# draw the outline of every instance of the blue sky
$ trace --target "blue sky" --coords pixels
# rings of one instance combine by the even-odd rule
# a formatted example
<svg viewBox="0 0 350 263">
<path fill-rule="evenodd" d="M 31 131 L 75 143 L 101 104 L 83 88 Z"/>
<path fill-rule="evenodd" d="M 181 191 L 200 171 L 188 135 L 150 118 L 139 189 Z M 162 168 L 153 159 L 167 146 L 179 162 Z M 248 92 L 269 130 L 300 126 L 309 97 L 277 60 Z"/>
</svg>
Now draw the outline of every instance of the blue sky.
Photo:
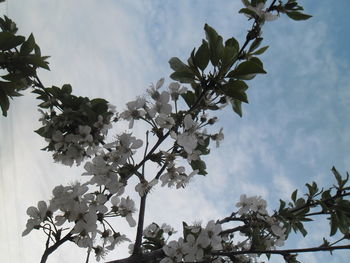
<svg viewBox="0 0 350 263">
<path fill-rule="evenodd" d="M 313 18 L 305 22 L 290 21 L 284 17 L 265 25 L 263 32 L 264 42 L 271 47 L 262 57 L 267 74 L 259 76 L 249 83 L 249 105 L 245 105 L 242 120 L 227 109 L 220 113 L 219 127 L 224 127 L 225 139 L 220 148 L 213 148 L 207 160 L 209 174 L 205 178 L 198 176 L 186 190 L 170 191 L 158 187 L 150 197 L 146 222 L 172 223 L 179 231 L 182 220 L 189 222 L 221 218 L 231 212 L 242 193 L 250 195 L 261 195 L 268 200 L 269 209 L 277 208 L 279 198 L 287 198 L 295 188 L 303 189 L 305 182 L 316 181 L 320 185 L 328 186 L 333 183 L 330 170 L 334 164 L 343 175 L 350 165 L 349 105 L 350 99 L 350 65 L 348 15 L 350 4 L 347 0 L 323 1 L 301 1 L 308 13 L 313 14 Z M 51 72 L 40 72 L 40 76 L 46 85 L 60 85 L 71 82 L 76 94 L 94 97 L 104 97 L 116 106 L 119 111 L 123 110 L 126 102 L 144 93 L 149 84 L 164 76 L 169 84 L 170 69 L 167 60 L 174 56 L 185 59 L 193 48 L 199 44 L 204 36 L 203 27 L 205 22 L 211 25 L 225 38 L 233 36 L 242 43 L 249 24 L 244 16 L 236 14 L 241 7 L 241 1 L 216 0 L 171 1 L 167 0 L 132 1 L 75 1 L 9 0 L 6 12 L 6 5 L 1 5 L 1 12 L 16 21 L 21 34 L 28 36 L 32 31 L 44 54 L 50 55 Z M 45 143 L 32 131 L 39 127 L 36 105 L 32 95 L 28 94 L 21 98 L 16 98 L 11 105 L 8 118 L 0 120 L 2 142 L 0 148 L 1 179 L 0 206 L 5 216 L 0 218 L 0 251 L 4 262 L 37 262 L 44 245 L 42 233 L 32 233 L 23 239 L 20 235 L 25 226 L 26 218 L 25 209 L 41 200 L 49 200 L 53 186 L 79 179 L 83 167 L 70 169 L 53 163 L 49 153 L 39 151 Z M 294 237 L 287 247 L 295 247 L 319 245 L 323 234 L 328 234 L 327 225 L 316 224 L 309 238 Z M 327 253 L 301 256 L 301 262 L 347 262 L 350 253 L 342 251 L 329 258 Z M 86 253 L 66 244 L 48 262 L 72 262 L 70 256 L 83 259 Z M 112 260 L 117 255 L 125 255 L 125 249 L 107 257 Z M 142 134 L 142 126 L 134 132 Z M 113 132 L 123 131 L 126 125 Z M 273 262 L 281 262 L 279 257 Z"/>
</svg>

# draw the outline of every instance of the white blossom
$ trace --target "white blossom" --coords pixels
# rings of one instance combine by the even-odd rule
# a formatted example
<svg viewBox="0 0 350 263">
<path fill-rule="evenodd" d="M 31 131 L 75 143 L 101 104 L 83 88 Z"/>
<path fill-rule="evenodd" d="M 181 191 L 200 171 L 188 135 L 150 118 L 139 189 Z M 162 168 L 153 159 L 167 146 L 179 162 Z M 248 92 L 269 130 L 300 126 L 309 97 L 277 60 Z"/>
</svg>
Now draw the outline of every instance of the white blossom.
<svg viewBox="0 0 350 263">
<path fill-rule="evenodd" d="M 138 97 L 135 101 L 131 101 L 126 104 L 128 109 L 121 113 L 120 116 L 122 118 L 129 121 L 129 129 L 133 128 L 135 118 L 136 119 L 138 119 L 144 117 L 146 113 L 144 109 L 145 105 L 146 105 L 146 101 L 144 98 L 140 97 Z"/>
<path fill-rule="evenodd" d="M 38 207 L 36 207 L 32 206 L 27 209 L 27 215 L 28 215 L 31 217 L 27 220 L 26 229 L 23 231 L 22 236 L 24 236 L 31 232 L 34 228 L 35 227 L 39 226 L 41 222 L 42 222 L 46 219 L 47 211 L 48 213 L 48 208 L 46 202 L 42 201 L 39 201 L 38 203 Z"/>
<path fill-rule="evenodd" d="M 179 83 L 177 82 L 173 82 L 171 83 L 170 83 L 168 88 L 169 88 L 170 93 L 171 97 L 171 99 L 175 101 L 178 100 L 179 96 L 180 95 L 186 93 L 187 89 L 186 87 L 181 87 Z"/>
<path fill-rule="evenodd" d="M 136 192 L 138 192 L 141 198 L 143 196 L 150 191 L 152 187 L 156 185 L 158 182 L 158 180 L 157 179 L 153 179 L 153 180 L 149 182 L 145 180 L 145 181 L 138 183 L 135 187 Z"/>
<path fill-rule="evenodd" d="M 264 21 L 272 21 L 278 18 L 278 16 L 273 14 L 270 12 L 265 8 L 265 4 L 261 2 L 256 5 L 255 7 L 251 5 L 247 5 L 244 0 L 243 2 L 249 10 L 254 11 L 258 17 Z"/>
<path fill-rule="evenodd" d="M 267 214 L 266 207 L 266 201 L 257 196 L 247 197 L 245 194 L 241 195 L 240 200 L 235 206 L 240 208 L 238 212 L 239 215 L 247 214 L 250 210 L 251 211 L 264 215 L 265 214 Z"/>
</svg>

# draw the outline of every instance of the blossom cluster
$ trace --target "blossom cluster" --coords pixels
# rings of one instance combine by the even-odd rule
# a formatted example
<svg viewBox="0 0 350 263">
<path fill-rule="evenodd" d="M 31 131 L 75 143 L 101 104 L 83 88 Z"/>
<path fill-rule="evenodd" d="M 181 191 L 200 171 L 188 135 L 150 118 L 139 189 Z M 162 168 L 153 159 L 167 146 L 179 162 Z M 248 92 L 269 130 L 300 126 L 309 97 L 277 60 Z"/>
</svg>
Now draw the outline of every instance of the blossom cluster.
<svg viewBox="0 0 350 263">
<path fill-rule="evenodd" d="M 251 236 L 251 230 L 255 228 L 255 229 L 259 229 L 259 233 L 265 249 L 273 249 L 277 246 L 283 246 L 286 238 L 286 230 L 283 226 L 277 219 L 275 216 L 270 216 L 266 208 L 267 204 L 266 201 L 259 196 L 254 196 L 248 197 L 244 194 L 240 196 L 240 201 L 235 205 L 239 209 L 237 213 L 239 215 L 243 218 L 249 220 L 252 228 L 242 233 L 242 235 Z M 244 248 L 249 249 L 253 244 L 251 239 L 244 243 Z"/>
<path fill-rule="evenodd" d="M 176 233 L 177 231 L 174 230 L 171 226 L 164 223 L 160 226 L 159 225 L 155 223 L 152 223 L 146 227 L 143 232 L 143 236 L 147 238 L 154 238 L 158 236 L 161 231 L 161 235 L 165 234 L 164 233 L 169 235 L 169 236 Z"/>
<path fill-rule="evenodd" d="M 247 9 L 252 11 L 254 14 L 255 15 L 248 14 L 250 15 L 247 14 L 248 17 L 251 18 L 257 17 L 259 19 L 260 23 L 264 23 L 266 21 L 272 21 L 277 19 L 279 17 L 275 14 L 274 14 L 266 8 L 265 7 L 265 3 L 261 1 L 262 2 L 259 2 L 254 6 L 246 0 L 242 0 L 243 4 L 245 5 Z"/>
<path fill-rule="evenodd" d="M 186 262 L 199 262 L 211 257 L 211 251 L 218 250 L 222 249 L 222 244 L 223 240 L 220 234 L 222 230 L 220 224 L 216 224 L 213 220 L 208 222 L 207 226 L 203 228 L 200 226 L 186 226 L 185 229 L 186 234 L 185 238 L 180 238 L 176 241 L 171 241 L 162 248 L 166 256 L 159 263 L 171 263 L 182 262 L 183 259 Z M 214 262 L 220 262 L 218 261 L 211 261 Z"/>
<path fill-rule="evenodd" d="M 206 36 L 198 50 L 194 49 L 186 63 L 177 58 L 170 58 L 169 63 L 174 72 L 170 76 L 174 81 L 164 88 L 163 78 L 147 90 L 147 94 L 127 103 L 126 109 L 118 113 L 107 101 L 74 96 L 70 85 L 46 88 L 36 76 L 33 82 L 34 91 L 43 102 L 39 105 L 42 116 L 40 120 L 43 126 L 36 132 L 47 140 L 48 144 L 44 149 L 53 152 L 54 160 L 68 166 L 78 165 L 86 161 L 84 168 L 85 183 L 77 183 L 67 186 L 58 186 L 53 189 L 53 198 L 47 203 L 41 200 L 36 207 L 27 208 L 28 220 L 23 235 L 27 235 L 34 229 L 42 229 L 48 237 L 45 253 L 50 253 L 65 241 L 69 240 L 88 250 L 87 262 L 93 250 L 98 262 L 119 243 L 130 240 L 108 221 L 109 218 L 121 217 L 133 228 L 137 224 L 134 218 L 135 202 L 128 196 L 123 195 L 131 177 L 138 180 L 134 188 L 141 198 L 136 242 L 129 246 L 132 258 L 161 263 L 196 262 L 230 263 L 237 262 L 257 262 L 255 251 L 271 250 L 283 245 L 291 227 L 281 212 L 270 215 L 267 209 L 267 202 L 260 197 L 242 195 L 236 206 L 239 210 L 223 220 L 209 221 L 204 228 L 199 223 L 191 226 L 184 223 L 183 237 L 168 242 L 169 237 L 176 233 L 172 227 L 166 224 L 159 225 L 154 222 L 142 230 L 146 196 L 159 183 L 163 186 L 180 188 L 186 186 L 196 174 L 206 175 L 206 165 L 202 157 L 208 154 L 210 141 L 215 141 L 217 148 L 225 137 L 221 128 L 218 132 L 212 131 L 212 125 L 216 123 L 217 117 L 209 116 L 208 112 L 220 110 L 230 103 L 234 112 L 242 116 L 241 102 L 248 103 L 246 91 L 248 87 L 245 81 L 265 72 L 263 64 L 257 56 L 263 53 L 268 47 L 257 49 L 261 42 L 261 26 L 267 21 L 275 20 L 281 12 L 296 20 L 303 20 L 311 17 L 299 12 L 302 8 L 293 0 L 286 3 L 273 1 L 269 7 L 265 7 L 267 0 L 242 0 L 245 7 L 239 11 L 254 20 L 252 29 L 248 31 L 245 44 L 240 48 L 239 42 L 232 37 L 226 41 L 209 25 L 204 26 Z M 107 142 L 107 133 L 113 122 L 128 121 L 128 131 L 119 131 L 112 141 Z M 20 53 L 31 53 L 34 48 L 42 60 L 41 67 L 48 68 L 32 35 L 21 48 Z M 145 135 L 145 141 L 135 137 L 132 131 L 137 121 L 150 126 Z M 158 164 L 156 173 L 151 175 L 145 171 L 146 164 Z M 228 222 L 240 224 L 232 229 L 223 229 L 223 225 Z M 8 107 L 7 96 L 2 106 L 5 115 Z M 191 84 L 191 91 L 179 83 Z M 213 72 L 207 72 L 210 61 Z M 340 186 L 344 183 L 336 176 Z M 241 234 L 237 241 L 235 232 Z"/>
<path fill-rule="evenodd" d="M 236 206 L 239 210 L 231 215 L 227 222 L 232 221 L 244 222 L 244 224 L 232 229 L 223 229 L 223 222 L 210 220 L 204 228 L 199 225 L 188 226 L 184 223 L 184 237 L 169 242 L 162 248 L 166 256 L 159 262 L 164 263 L 191 262 L 198 262 L 207 261 L 219 263 L 246 262 L 257 262 L 257 255 L 253 254 L 249 254 L 245 255 L 241 254 L 233 255 L 229 258 L 225 256 L 215 255 L 215 252 L 224 251 L 236 252 L 254 250 L 271 250 L 278 246 L 282 246 L 286 237 L 286 230 L 278 220 L 275 215 L 269 216 L 266 208 L 267 204 L 265 200 L 258 196 L 247 197 L 246 195 L 242 195 Z M 150 225 L 144 235 L 155 237 L 160 228 L 155 225 Z M 236 239 L 234 233 L 239 232 L 240 238 Z"/>
<path fill-rule="evenodd" d="M 26 212 L 30 217 L 27 222 L 26 227 L 22 235 L 26 235 L 34 229 L 42 229 L 58 238 L 69 225 L 71 229 L 69 232 L 71 240 L 75 242 L 80 247 L 94 249 L 97 257 L 105 254 L 109 250 L 113 250 L 117 244 L 126 241 L 130 241 L 125 235 L 115 231 L 113 228 L 108 228 L 108 223 L 106 226 L 106 216 L 119 216 L 125 218 L 131 227 L 135 226 L 136 222 L 132 215 L 136 210 L 134 201 L 128 197 L 124 198 L 117 194 L 111 196 L 99 192 L 89 193 L 89 188 L 87 183 L 83 184 L 77 183 L 67 186 L 56 186 L 53 191 L 53 196 L 49 203 L 42 201 L 38 202 L 38 207 L 29 207 Z M 98 244 L 99 240 L 102 244 Z"/>
<path fill-rule="evenodd" d="M 110 105 L 110 107 L 104 118 L 103 115 L 98 115 L 96 120 L 83 122 L 71 117 L 82 113 L 69 109 L 65 109 L 62 113 L 58 114 L 54 111 L 48 112 L 40 111 L 42 114 L 41 120 L 43 127 L 36 131 L 44 137 L 48 143 L 48 146 L 44 149 L 55 152 L 53 154 L 54 160 L 68 166 L 72 166 L 74 162 L 78 165 L 87 158 L 94 155 L 98 151 L 100 143 L 106 137 L 108 130 L 112 127 L 111 120 L 114 110 L 113 106 Z"/>
<path fill-rule="evenodd" d="M 155 155 L 157 158 L 151 160 L 165 166 L 165 171 L 159 176 L 153 179 L 149 182 L 143 179 L 135 188 L 141 196 L 148 192 L 150 188 L 157 184 L 159 178 L 162 186 L 166 185 L 169 187 L 176 186 L 176 188 L 184 187 L 190 181 L 192 177 L 198 173 L 203 173 L 203 169 L 197 169 L 198 163 L 202 163 L 200 156 L 209 153 L 208 146 L 210 139 L 216 142 L 217 147 L 224 137 L 221 129 L 219 133 L 209 134 L 204 127 L 216 123 L 217 117 L 209 118 L 204 114 L 199 117 L 195 114 L 187 113 L 178 109 L 178 101 L 181 96 L 187 92 L 186 88 L 181 86 L 178 82 L 171 82 L 167 89 L 163 90 L 164 79 L 160 79 L 154 86 L 153 83 L 147 91 L 149 96 L 139 97 L 125 105 L 128 108 L 119 114 L 119 118 L 129 122 L 129 130 L 134 127 L 135 121 L 142 120 L 148 123 L 152 127 L 152 131 L 158 138 L 167 137 L 173 140 L 173 147 L 167 151 L 161 150 Z M 184 158 L 192 168 L 192 172 L 187 173 L 184 165 L 179 165 L 175 162 L 177 158 Z"/>
<path fill-rule="evenodd" d="M 157 83 L 149 88 L 147 96 L 140 97 L 126 104 L 126 109 L 118 114 L 110 105 L 107 109 L 105 101 L 98 101 L 103 107 L 95 107 L 88 102 L 84 105 L 80 105 L 78 110 L 73 110 L 68 107 L 61 105 L 64 110 L 60 114 L 56 114 L 55 107 L 50 107 L 49 112 L 41 111 L 43 115 L 41 119 L 43 126 L 37 132 L 48 140 L 47 149 L 54 152 L 54 159 L 66 165 L 79 164 L 86 159 L 91 158 L 84 164 L 84 176 L 91 176 L 84 184 L 76 183 L 70 186 L 57 186 L 53 191 L 53 196 L 48 205 L 43 201 L 38 202 L 38 207 L 30 207 L 27 212 L 29 218 L 23 235 L 27 234 L 33 229 L 43 229 L 52 231 L 49 235 L 59 232 L 69 224 L 71 238 L 77 245 L 94 251 L 98 260 L 102 257 L 117 244 L 128 239 L 110 227 L 106 220 L 109 217 L 123 217 L 132 228 L 137 224 L 132 214 L 136 211 L 134 202 L 129 196 L 123 197 L 124 191 L 130 177 L 136 175 L 141 181 L 134 187 L 141 197 L 147 194 L 160 181 L 162 186 L 184 188 L 195 174 L 203 172 L 205 166 L 200 156 L 209 153 L 208 145 L 211 139 L 218 145 L 223 138 L 222 128 L 218 133 L 211 134 L 206 130 L 206 126 L 214 124 L 218 118 L 210 118 L 204 113 L 180 110 L 179 98 L 188 91 L 177 82 L 170 83 L 168 87 L 163 90 L 164 79 L 160 79 Z M 174 145 L 168 150 L 161 149 L 144 156 L 144 161 L 150 160 L 157 163 L 163 167 L 157 176 L 148 179 L 142 174 L 138 170 L 134 155 L 144 144 L 143 140 L 136 138 L 131 131 L 124 131 L 115 136 L 111 142 L 104 142 L 113 117 L 129 122 L 129 129 L 133 128 L 136 121 L 144 121 L 149 124 L 155 137 L 159 139 L 167 139 Z M 204 251 L 209 248 L 215 248 L 219 246 L 217 234 L 219 228 L 211 223 L 204 229 L 194 228 L 192 233 L 186 237 L 186 257 L 204 258 Z M 144 232 L 144 238 L 150 238 L 154 234 L 165 234 L 172 235 L 175 231 L 167 225 L 158 226 L 152 223 Z M 96 112 L 85 119 L 80 117 L 89 112 L 88 108 Z M 192 166 L 192 171 L 187 174 L 185 166 Z M 58 101 L 52 101 L 50 105 L 54 105 Z M 100 245 L 96 240 L 104 240 Z M 195 247 L 201 249 L 195 252 Z"/>
</svg>

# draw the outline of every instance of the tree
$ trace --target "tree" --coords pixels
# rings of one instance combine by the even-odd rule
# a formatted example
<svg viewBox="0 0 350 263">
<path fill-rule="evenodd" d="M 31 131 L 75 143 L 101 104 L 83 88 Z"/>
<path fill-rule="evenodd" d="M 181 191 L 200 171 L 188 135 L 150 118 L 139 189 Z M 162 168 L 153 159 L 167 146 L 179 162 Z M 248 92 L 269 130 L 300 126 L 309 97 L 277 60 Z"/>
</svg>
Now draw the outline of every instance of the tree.
<svg viewBox="0 0 350 263">
<path fill-rule="evenodd" d="M 18 95 L 20 90 L 31 84 L 42 102 L 39 107 L 47 109 L 42 118 L 43 127 L 36 132 L 50 141 L 45 150 L 54 151 L 54 159 L 68 165 L 79 164 L 82 160 L 97 155 L 85 165 L 86 173 L 94 177 L 88 183 L 54 188 L 54 197 L 48 209 L 46 202 L 40 201 L 37 208 L 31 207 L 27 212 L 30 217 L 25 234 L 38 227 L 47 231 L 48 243 L 42 261 L 60 245 L 66 241 L 71 241 L 94 250 L 98 259 L 104 254 L 105 248 L 114 248 L 115 244 L 128 238 L 114 231 L 112 227 L 97 234 L 102 236 L 106 243 L 92 246 L 91 235 L 96 232 L 96 224 L 108 228 L 107 217 L 111 215 L 125 217 L 131 227 L 136 223 L 131 214 L 134 209 L 133 201 L 128 198 L 118 198 L 130 178 L 136 176 L 140 181 L 136 188 L 141 197 L 141 205 L 139 210 L 138 233 L 131 258 L 123 262 L 140 262 L 145 259 L 159 260 L 172 263 L 171 259 L 191 261 L 209 261 L 211 256 L 222 256 L 233 261 L 246 260 L 238 255 L 279 253 L 289 262 L 293 262 L 295 253 L 304 250 L 282 251 L 270 251 L 271 246 L 280 245 L 292 229 L 306 234 L 302 222 L 317 214 L 328 214 L 332 223 L 331 235 L 339 229 L 347 239 L 349 219 L 348 201 L 344 199 L 348 194 L 347 179 L 342 179 L 336 169 L 332 169 L 338 185 L 328 190 L 319 190 L 315 183 L 309 184 L 307 198 L 300 198 L 295 191 L 290 204 L 281 203 L 280 209 L 273 215 L 268 215 L 265 202 L 261 198 L 242 196 L 238 205 L 240 209 L 224 219 L 209 222 L 206 227 L 184 225 L 184 238 L 165 244 L 164 234 L 173 235 L 170 227 L 153 224 L 147 228 L 141 241 L 143 228 L 142 224 L 146 198 L 149 190 L 160 180 L 164 185 L 181 187 L 185 185 L 193 175 L 206 173 L 203 155 L 209 154 L 209 140 L 220 141 L 223 136 L 221 132 L 206 133 L 201 128 L 215 124 L 215 117 L 208 117 L 201 112 L 215 111 L 229 103 L 237 114 L 242 115 L 241 102 L 247 102 L 246 80 L 265 72 L 262 63 L 256 56 L 265 51 L 266 47 L 257 49 L 261 42 L 260 29 L 265 20 L 273 19 L 275 14 L 286 13 L 294 19 L 305 19 L 309 16 L 300 13 L 301 7 L 293 0 L 284 4 L 273 1 L 267 10 L 260 3 L 244 1 L 246 8 L 240 10 L 255 21 L 242 47 L 232 38 L 223 43 L 222 37 L 208 25 L 204 27 L 206 38 L 198 49 L 193 51 L 186 64 L 174 57 L 169 62 L 174 72 L 171 76 L 174 80 L 191 85 L 190 91 L 185 89 L 177 82 L 170 84 L 169 91 L 161 91 L 163 79 L 150 89 L 148 99 L 140 98 L 127 104 L 127 110 L 118 115 L 112 111 L 105 100 L 79 97 L 72 95 L 71 86 L 45 88 L 36 74 L 36 67 L 47 68 L 46 57 L 42 57 L 32 35 L 26 40 L 15 35 L 12 22 L 5 18 L 2 23 L 4 29 L 2 47 L 5 62 L 3 67 L 10 71 L 2 85 L 1 105 L 5 115 L 8 108 L 8 97 Z M 140 148 L 142 142 L 128 133 L 121 134 L 115 142 L 105 144 L 104 140 L 109 124 L 120 119 L 128 120 L 131 129 L 135 120 L 147 121 L 151 127 L 146 136 L 145 154 L 138 162 L 133 160 L 134 150 Z M 156 176 L 146 179 L 143 168 L 148 161 L 160 165 Z M 59 225 L 66 220 L 76 225 L 63 238 Z M 175 165 L 174 158 L 187 160 L 193 171 L 187 175 L 184 167 Z M 247 237 L 247 241 L 237 245 L 230 233 L 241 232 Z M 346 248 L 350 246 L 333 246 L 324 240 L 323 247 L 309 249 L 314 251 Z M 233 229 L 222 229 L 221 225 L 231 221 L 243 222 Z M 174 144 L 167 152 L 158 151 L 167 138 Z M 103 187 L 96 191 L 88 188 L 90 183 Z M 102 143 L 104 152 L 95 148 Z M 106 208 L 107 200 L 111 202 L 111 207 Z M 311 213 L 310 208 L 321 208 Z M 175 253 L 175 248 L 181 249 L 181 253 Z M 180 102 L 182 97 L 186 104 Z M 174 109 L 169 102 L 174 103 Z"/>
</svg>

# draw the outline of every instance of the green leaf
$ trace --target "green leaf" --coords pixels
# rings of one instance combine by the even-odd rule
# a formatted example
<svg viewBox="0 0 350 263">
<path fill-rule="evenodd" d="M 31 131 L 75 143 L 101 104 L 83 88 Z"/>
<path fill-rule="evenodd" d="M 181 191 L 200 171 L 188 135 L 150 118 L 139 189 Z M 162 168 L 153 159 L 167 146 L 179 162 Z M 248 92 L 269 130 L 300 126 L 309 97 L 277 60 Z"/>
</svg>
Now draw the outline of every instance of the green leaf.
<svg viewBox="0 0 350 263">
<path fill-rule="evenodd" d="M 0 88 L 7 96 L 12 97 L 17 96 L 21 96 L 23 95 L 17 92 L 20 90 L 24 90 L 26 87 L 25 82 L 20 80 L 21 81 L 14 81 L 6 82 L 0 81 Z"/>
<path fill-rule="evenodd" d="M 35 55 L 30 55 L 26 57 L 26 62 L 29 64 L 33 65 L 34 67 L 38 67 L 43 68 L 47 70 L 51 70 L 50 69 L 48 65 L 48 61 L 47 63 L 43 58 L 45 57 L 39 57 Z"/>
<path fill-rule="evenodd" d="M 247 84 L 243 81 L 239 80 L 230 80 L 230 81 L 222 86 L 221 90 L 224 94 L 232 99 L 236 99 L 243 102 L 248 103 L 248 101 L 247 96 L 245 92 L 248 88 Z"/>
<path fill-rule="evenodd" d="M 222 57 L 224 45 L 223 47 L 223 40 L 221 36 L 211 27 L 207 24 L 205 24 L 204 28 L 208 42 L 210 53 L 210 61 L 212 62 L 213 66 L 217 66 L 219 62 L 219 61 Z"/>
<path fill-rule="evenodd" d="M 206 169 L 206 164 L 203 160 L 197 159 L 199 160 L 195 160 L 191 162 L 191 166 L 193 170 L 198 170 L 198 174 L 201 175 L 205 175 L 207 174 Z"/>
<path fill-rule="evenodd" d="M 307 235 L 307 232 L 304 227 L 302 223 L 301 222 L 297 222 L 296 225 L 298 229 L 302 234 L 304 237 Z"/>
<path fill-rule="evenodd" d="M 248 51 L 248 53 L 252 52 L 257 49 L 260 45 L 263 39 L 264 38 L 259 37 L 255 39 L 252 43 Z"/>
<path fill-rule="evenodd" d="M 332 213 L 331 216 L 330 221 L 331 227 L 330 236 L 332 236 L 336 234 L 338 227 L 338 219 L 336 214 L 334 213 Z"/>
<path fill-rule="evenodd" d="M 71 94 L 72 92 L 72 88 L 70 84 L 64 84 L 62 87 L 62 92 L 66 94 Z"/>
<path fill-rule="evenodd" d="M 192 82 L 191 85 L 192 89 L 194 90 L 196 95 L 199 96 L 200 96 L 200 95 L 202 92 L 202 88 L 200 84 L 198 83 Z"/>
<path fill-rule="evenodd" d="M 298 6 L 298 3 L 297 2 L 293 2 L 289 1 L 289 2 L 285 4 L 284 8 L 287 9 L 293 9 Z"/>
<path fill-rule="evenodd" d="M 244 76 L 253 74 L 257 74 L 261 73 L 262 74 L 266 74 L 266 72 L 261 65 L 258 64 L 250 60 L 249 61 L 245 61 L 240 64 L 233 70 L 227 74 L 227 77 L 240 79 L 244 79 Z"/>
<path fill-rule="evenodd" d="M 331 190 L 327 190 L 323 192 L 322 195 L 322 200 L 326 200 L 331 198 L 331 193 L 330 195 Z"/>
<path fill-rule="evenodd" d="M 197 150 L 201 152 L 201 155 L 206 155 L 210 153 L 210 149 L 208 149 L 208 146 L 210 141 L 210 137 L 208 137 L 202 141 L 205 143 L 201 144 L 198 143 L 196 149 L 194 150 Z"/>
<path fill-rule="evenodd" d="M 298 190 L 297 189 L 292 193 L 291 198 L 294 202 L 295 204 L 297 196 L 297 192 Z"/>
<path fill-rule="evenodd" d="M 229 46 L 234 48 L 236 51 L 237 54 L 239 51 L 239 45 L 238 41 L 234 38 L 233 37 L 228 39 L 225 42 L 225 46 Z"/>
<path fill-rule="evenodd" d="M 252 10 L 247 8 L 243 8 L 239 10 L 239 13 L 247 15 L 249 17 L 255 17 L 258 15 Z"/>
<path fill-rule="evenodd" d="M 196 66 L 195 65 L 194 61 L 195 53 L 195 48 L 194 48 L 191 53 L 190 56 L 187 61 L 191 72 L 192 72 L 199 77 L 200 77 L 200 74 Z"/>
<path fill-rule="evenodd" d="M 231 101 L 230 99 L 230 102 L 232 106 L 233 111 L 241 117 L 242 117 L 242 105 L 241 107 L 242 102 L 236 99 L 232 99 Z"/>
<path fill-rule="evenodd" d="M 222 72 L 225 74 L 229 68 L 234 62 L 235 57 L 237 53 L 236 52 L 235 48 L 229 46 L 225 46 L 224 49 L 222 59 L 222 64 L 220 70 Z"/>
<path fill-rule="evenodd" d="M 27 55 L 31 53 L 34 49 L 36 45 L 35 40 L 33 34 L 30 34 L 30 35 L 27 40 L 23 43 L 20 49 L 20 54 L 23 55 Z"/>
<path fill-rule="evenodd" d="M 41 57 L 41 52 L 40 47 L 36 44 L 35 43 L 34 52 L 35 50 L 35 55 L 39 57 Z"/>
<path fill-rule="evenodd" d="M 100 98 L 96 98 L 96 99 L 91 100 L 92 109 L 96 112 L 97 116 L 100 115 L 102 115 L 108 111 L 108 102 L 105 100 Z"/>
<path fill-rule="evenodd" d="M 313 16 L 305 14 L 295 11 L 291 12 L 286 12 L 287 16 L 292 19 L 297 21 L 306 20 L 312 17 Z"/>
<path fill-rule="evenodd" d="M 190 72 L 179 71 L 172 73 L 170 76 L 171 79 L 178 81 L 182 83 L 190 83 L 194 82 L 195 78 L 195 75 L 192 73 Z"/>
<path fill-rule="evenodd" d="M 334 166 L 333 166 L 331 170 L 335 177 L 337 181 L 339 186 L 342 184 L 342 180 L 341 176 Z"/>
<path fill-rule="evenodd" d="M 297 199 L 296 203 L 296 207 L 300 207 L 304 206 L 306 202 L 305 201 L 303 198 L 298 198 L 300 199 Z"/>
<path fill-rule="evenodd" d="M 9 108 L 10 103 L 9 100 L 8 96 L 5 93 L 1 88 L 0 90 L 0 108 L 1 106 L 3 116 L 7 117 L 7 112 Z"/>
<path fill-rule="evenodd" d="M 187 223 L 183 221 L 182 223 L 183 227 L 183 236 L 186 237 L 190 232 L 190 230 L 188 228 L 188 224 Z"/>
<path fill-rule="evenodd" d="M 247 7 L 251 5 L 251 4 L 249 0 L 242 0 L 242 3 Z"/>
<path fill-rule="evenodd" d="M 201 46 L 200 46 L 195 54 L 194 58 L 194 62 L 197 67 L 203 71 L 204 71 L 207 66 L 209 62 L 210 56 L 208 44 L 204 39 L 203 42 Z"/>
<path fill-rule="evenodd" d="M 9 32 L 0 32 L 0 50 L 9 50 L 18 46 L 24 42 L 25 41 L 25 37 L 21 36 L 16 36 Z"/>
<path fill-rule="evenodd" d="M 196 101 L 196 96 L 192 91 L 188 91 L 185 93 L 180 95 L 182 96 L 182 97 L 185 101 L 188 106 L 189 107 L 191 108 L 194 104 Z"/>
<path fill-rule="evenodd" d="M 264 53 L 269 47 L 270 46 L 266 46 L 264 47 L 263 47 L 259 49 L 252 54 L 256 55 L 260 55 Z"/>
<path fill-rule="evenodd" d="M 280 212 L 285 208 L 286 204 L 286 202 L 280 199 L 280 201 L 279 199 L 280 203 L 279 212 Z"/>
<path fill-rule="evenodd" d="M 169 61 L 170 67 L 176 72 L 191 72 L 192 74 L 192 71 L 189 66 L 188 66 L 182 62 L 179 58 L 175 57 L 172 57 Z"/>
</svg>

